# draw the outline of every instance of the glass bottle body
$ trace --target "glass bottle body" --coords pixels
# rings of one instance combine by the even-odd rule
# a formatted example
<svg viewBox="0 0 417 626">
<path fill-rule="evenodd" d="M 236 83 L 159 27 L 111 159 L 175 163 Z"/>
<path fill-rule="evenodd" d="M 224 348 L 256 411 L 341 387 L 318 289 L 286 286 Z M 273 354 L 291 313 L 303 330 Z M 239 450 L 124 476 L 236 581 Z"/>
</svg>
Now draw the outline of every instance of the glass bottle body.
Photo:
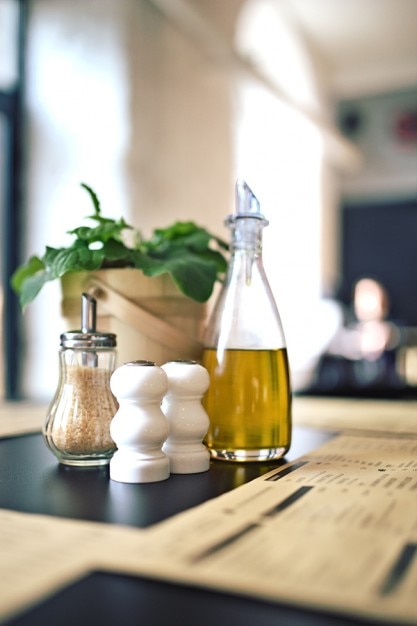
<svg viewBox="0 0 417 626">
<path fill-rule="evenodd" d="M 214 458 L 236 461 L 261 461 L 281 458 L 290 447 L 291 439 L 291 389 L 289 369 L 285 339 L 278 311 L 262 264 L 262 229 L 267 224 L 266 220 L 254 217 L 239 217 L 229 223 L 232 229 L 232 255 L 227 276 L 210 320 L 204 341 L 203 364 L 210 373 L 210 387 L 203 401 L 211 423 L 205 442 Z"/>
<path fill-rule="evenodd" d="M 46 443 L 61 463 L 76 466 L 94 466 L 107 464 L 117 448 L 110 436 L 110 423 L 117 410 L 117 403 L 109 388 L 110 377 L 115 365 L 115 350 L 107 348 L 61 348 L 59 356 L 60 362 L 60 374 L 58 388 L 49 409 L 43 432 Z"/>
</svg>

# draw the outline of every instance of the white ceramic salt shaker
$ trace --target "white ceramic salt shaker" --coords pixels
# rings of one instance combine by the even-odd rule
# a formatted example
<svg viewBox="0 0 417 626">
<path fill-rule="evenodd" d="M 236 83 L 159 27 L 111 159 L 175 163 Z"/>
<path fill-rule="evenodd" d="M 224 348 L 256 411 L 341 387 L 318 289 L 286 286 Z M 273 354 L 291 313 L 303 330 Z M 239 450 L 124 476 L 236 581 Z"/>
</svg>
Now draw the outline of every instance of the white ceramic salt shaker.
<svg viewBox="0 0 417 626">
<path fill-rule="evenodd" d="M 168 376 L 168 390 L 162 402 L 162 409 L 168 419 L 170 432 L 162 450 L 169 456 L 171 473 L 181 474 L 205 472 L 209 469 L 210 457 L 208 450 L 202 441 L 209 428 L 209 418 L 201 403 L 201 398 L 208 388 L 210 380 L 207 370 L 195 361 L 179 360 L 168 362 L 161 366 Z"/>
<path fill-rule="evenodd" d="M 110 479 L 126 483 L 142 483 L 162 481 L 168 478 L 170 473 L 169 459 L 162 450 L 162 446 L 169 433 L 169 423 L 161 408 L 161 401 L 167 390 L 167 377 L 165 372 L 151 361 L 131 361 L 117 368 L 113 373 L 110 380 L 110 387 L 119 402 L 119 408 L 110 425 L 110 434 L 118 448 L 110 462 Z"/>
</svg>

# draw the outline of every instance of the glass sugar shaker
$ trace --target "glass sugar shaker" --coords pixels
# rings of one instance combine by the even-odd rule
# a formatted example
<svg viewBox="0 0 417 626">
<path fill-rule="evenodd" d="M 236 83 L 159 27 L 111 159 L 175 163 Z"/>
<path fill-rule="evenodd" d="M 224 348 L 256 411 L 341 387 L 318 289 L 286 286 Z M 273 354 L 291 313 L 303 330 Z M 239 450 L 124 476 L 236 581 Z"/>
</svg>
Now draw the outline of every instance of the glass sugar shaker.
<svg viewBox="0 0 417 626">
<path fill-rule="evenodd" d="M 289 449 L 291 441 L 291 389 L 286 344 L 278 309 L 265 273 L 262 258 L 262 229 L 269 224 L 261 212 L 259 202 L 245 181 L 238 180 L 236 186 L 236 212 L 228 217 L 225 222 L 231 232 L 231 257 L 226 278 L 210 318 L 204 340 L 203 363 L 210 375 L 210 386 L 202 401 L 210 419 L 210 427 L 205 442 L 213 458 L 230 461 L 260 461 L 278 459 Z"/>
<path fill-rule="evenodd" d="M 96 301 L 91 295 L 83 293 L 81 297 L 81 330 L 66 332 L 61 335 L 59 356 L 60 372 L 58 387 L 54 398 L 50 406 L 43 431 L 44 438 L 48 446 L 62 464 L 76 466 L 96 466 L 108 464 L 116 449 L 115 445 L 110 435 L 110 423 L 118 408 L 116 400 L 110 390 L 110 377 L 115 367 L 116 347 L 116 336 L 111 333 L 104 333 L 96 330 Z"/>
</svg>

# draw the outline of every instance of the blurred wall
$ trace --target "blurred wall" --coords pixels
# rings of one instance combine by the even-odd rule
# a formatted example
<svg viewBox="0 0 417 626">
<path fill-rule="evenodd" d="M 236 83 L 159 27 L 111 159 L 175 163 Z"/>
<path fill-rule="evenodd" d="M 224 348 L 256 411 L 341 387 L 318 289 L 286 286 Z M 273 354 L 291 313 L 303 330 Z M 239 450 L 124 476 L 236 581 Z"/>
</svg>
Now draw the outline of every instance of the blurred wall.
<svg viewBox="0 0 417 626">
<path fill-rule="evenodd" d="M 214 46 L 210 30 L 199 30 L 199 19 L 185 19 L 180 26 L 169 2 L 138 0 L 29 0 L 27 71 L 26 216 L 25 255 L 42 254 L 45 245 L 60 246 L 70 241 L 64 232 L 79 225 L 90 211 L 89 200 L 78 184 L 85 181 L 98 192 L 105 215 L 123 216 L 147 234 L 151 229 L 179 219 L 193 219 L 226 238 L 223 219 L 232 208 L 235 176 L 245 175 L 258 193 L 273 224 L 264 242 L 267 268 L 287 329 L 295 361 L 316 348 L 316 338 L 302 322 L 334 280 L 337 272 L 335 233 L 337 229 L 336 203 L 337 177 L 329 155 L 329 142 L 314 122 L 314 115 L 329 120 L 328 103 L 320 88 L 320 67 L 290 23 L 277 17 L 281 35 L 289 41 L 291 47 L 276 57 L 278 75 L 269 78 L 287 80 L 286 89 L 301 109 L 295 111 L 272 93 L 262 93 L 262 107 L 269 111 L 269 121 L 258 118 L 250 96 L 254 81 L 221 56 L 221 40 L 230 46 L 237 37 L 255 44 L 260 34 L 242 26 L 243 9 L 257 2 L 193 0 L 188 5 L 215 28 Z M 49 399 L 56 386 L 58 371 L 57 353 L 60 333 L 66 330 L 59 314 L 60 285 L 49 283 L 24 315 L 23 393 L 30 398 Z M 291 118 L 295 132 L 282 144 L 282 134 Z M 293 81 L 292 63 L 305 62 L 303 71 L 297 65 L 298 88 Z M 315 112 L 313 116 L 303 114 L 304 106 Z M 313 147 L 314 157 L 305 149 L 308 142 Z"/>
<path fill-rule="evenodd" d="M 192 219 L 216 231 L 222 230 L 222 217 L 228 212 L 232 195 L 229 94 L 227 82 L 221 72 L 201 55 L 198 48 L 183 36 L 147 2 L 103 0 L 37 0 L 30 2 L 27 83 L 26 216 L 26 256 L 42 253 L 46 244 L 59 247 L 69 241 L 66 231 L 79 225 L 91 210 L 87 196 L 78 185 L 83 180 L 96 190 L 102 202 L 103 214 L 124 217 L 148 234 L 153 227 L 164 226 L 177 219 Z M 51 282 L 25 313 L 24 394 L 30 397 L 48 397 L 55 386 L 59 335 L 65 328 L 59 314 L 60 286 Z"/>
</svg>

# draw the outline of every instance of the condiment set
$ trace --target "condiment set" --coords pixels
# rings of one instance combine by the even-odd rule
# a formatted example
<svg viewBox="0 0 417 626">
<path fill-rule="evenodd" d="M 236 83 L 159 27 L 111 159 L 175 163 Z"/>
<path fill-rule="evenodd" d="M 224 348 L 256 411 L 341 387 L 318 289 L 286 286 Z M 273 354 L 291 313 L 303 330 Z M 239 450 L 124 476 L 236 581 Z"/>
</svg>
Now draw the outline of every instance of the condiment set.
<svg viewBox="0 0 417 626">
<path fill-rule="evenodd" d="M 262 230 L 269 223 L 261 212 L 259 201 L 244 180 L 236 183 L 236 211 L 225 220 L 231 231 L 231 257 L 227 274 L 206 330 L 202 362 L 175 360 L 160 366 L 151 361 L 139 360 L 126 363 L 115 369 L 116 335 L 96 330 L 96 300 L 84 292 L 81 298 L 81 329 L 61 334 L 59 385 L 49 410 L 44 429 L 46 443 L 62 464 L 78 466 L 109 465 L 111 480 L 129 483 L 165 481 L 170 475 L 206 472 L 209 468 L 210 458 L 232 461 L 260 461 L 278 459 L 288 450 L 291 440 L 291 389 L 285 339 L 277 307 L 262 264 Z"/>
<path fill-rule="evenodd" d="M 116 339 L 114 334 L 97 332 L 96 327 L 96 300 L 90 295 L 83 292 L 81 300 L 81 330 L 61 334 L 60 365 L 60 377 L 57 391 L 49 409 L 44 429 L 46 443 L 62 464 L 83 467 L 110 464 L 110 479 L 127 483 L 142 483 L 166 480 L 172 473 L 183 474 L 206 472 L 209 468 L 210 454 L 202 442 L 209 426 L 209 419 L 201 403 L 202 396 L 209 386 L 209 377 L 206 369 L 194 361 L 184 360 L 171 361 L 159 367 L 154 362 L 143 360 L 127 362 L 114 370 Z"/>
</svg>

